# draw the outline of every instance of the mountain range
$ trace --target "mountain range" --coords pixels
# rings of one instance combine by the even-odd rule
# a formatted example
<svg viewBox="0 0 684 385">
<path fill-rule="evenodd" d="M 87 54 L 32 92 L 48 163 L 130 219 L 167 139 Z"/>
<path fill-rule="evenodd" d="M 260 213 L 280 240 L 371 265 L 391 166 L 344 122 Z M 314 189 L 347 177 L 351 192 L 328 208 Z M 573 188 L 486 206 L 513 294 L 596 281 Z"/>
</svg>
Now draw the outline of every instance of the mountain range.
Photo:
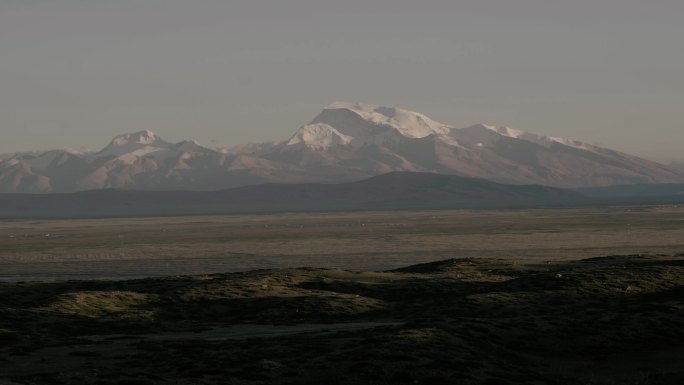
<svg viewBox="0 0 684 385">
<path fill-rule="evenodd" d="M 473 178 L 480 178 L 506 184 L 536 184 L 568 188 L 618 185 L 684 182 L 683 171 L 628 154 L 568 139 L 543 136 L 509 128 L 478 124 L 463 128 L 458 128 L 435 121 L 422 114 L 402 109 L 363 104 L 336 102 L 328 106 L 308 124 L 300 127 L 288 140 L 239 146 L 228 149 L 209 148 L 191 140 L 172 144 L 148 130 L 117 136 L 99 152 L 56 150 L 37 153 L 19 153 L 0 156 L 0 193 L 57 193 L 104 189 L 161 190 L 218 190 L 267 183 L 343 183 L 397 171 L 437 173 Z"/>
</svg>

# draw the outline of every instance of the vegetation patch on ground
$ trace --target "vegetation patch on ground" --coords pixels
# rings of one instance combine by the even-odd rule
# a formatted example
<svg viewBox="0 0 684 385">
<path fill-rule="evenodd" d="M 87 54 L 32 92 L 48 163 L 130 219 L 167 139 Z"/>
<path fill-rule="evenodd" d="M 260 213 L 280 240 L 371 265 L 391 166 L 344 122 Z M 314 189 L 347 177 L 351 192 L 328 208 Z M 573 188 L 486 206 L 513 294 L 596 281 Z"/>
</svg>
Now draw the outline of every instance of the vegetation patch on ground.
<svg viewBox="0 0 684 385">
<path fill-rule="evenodd" d="M 681 361 L 684 354 L 684 256 L 638 254 L 563 261 L 540 262 L 490 258 L 455 258 L 379 272 L 318 268 L 295 268 L 112 281 L 100 280 L 0 283 L 0 380 L 21 384 L 91 384 L 106 385 L 153 384 L 540 384 L 647 385 L 684 383 Z"/>
</svg>

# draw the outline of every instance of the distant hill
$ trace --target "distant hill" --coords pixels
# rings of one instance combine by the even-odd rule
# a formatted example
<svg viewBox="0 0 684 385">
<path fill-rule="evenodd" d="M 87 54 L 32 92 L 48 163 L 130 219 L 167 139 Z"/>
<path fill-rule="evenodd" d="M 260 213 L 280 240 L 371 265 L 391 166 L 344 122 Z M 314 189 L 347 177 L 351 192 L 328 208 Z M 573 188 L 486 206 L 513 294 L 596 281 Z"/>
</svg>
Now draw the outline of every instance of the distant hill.
<svg viewBox="0 0 684 385">
<path fill-rule="evenodd" d="M 193 190 L 210 191 L 266 183 L 337 183 L 354 181 L 395 171 L 424 172 L 456 175 L 513 184 L 536 184 L 567 188 L 636 184 L 684 183 L 684 170 L 670 167 L 635 156 L 569 139 L 543 136 L 505 127 L 497 127 L 481 124 L 460 128 L 437 122 L 422 114 L 402 109 L 364 104 L 336 102 L 329 105 L 308 124 L 301 127 L 287 140 L 219 149 L 205 147 L 194 141 L 170 143 L 148 130 L 115 137 L 107 146 L 97 152 L 58 150 L 0 155 L 0 193 L 46 193 L 71 192 L 110 188 L 138 190 Z"/>
<path fill-rule="evenodd" d="M 575 190 L 589 198 L 632 198 L 636 199 L 651 198 L 679 198 L 684 199 L 684 184 L 637 184 L 633 185 L 623 185 L 592 188 L 580 188 Z"/>
<path fill-rule="evenodd" d="M 557 188 L 534 185 L 505 185 L 481 179 L 425 173 L 394 172 L 357 182 L 338 184 L 264 184 L 210 192 L 174 191 L 138 191 L 109 189 L 60 194 L 0 194 L 0 218 L 42 217 L 90 217 L 204 214 L 252 213 L 296 211 L 373 210 L 396 209 L 479 208 L 534 206 L 549 204 L 569 204 L 583 199 L 577 192 Z"/>
</svg>

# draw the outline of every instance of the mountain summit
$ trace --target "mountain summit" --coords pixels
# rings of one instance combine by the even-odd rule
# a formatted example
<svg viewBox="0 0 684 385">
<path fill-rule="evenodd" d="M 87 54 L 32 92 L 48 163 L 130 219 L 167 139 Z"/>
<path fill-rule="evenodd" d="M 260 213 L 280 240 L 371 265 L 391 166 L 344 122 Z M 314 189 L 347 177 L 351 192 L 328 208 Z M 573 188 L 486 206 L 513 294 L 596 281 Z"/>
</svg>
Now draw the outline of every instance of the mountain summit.
<svg viewBox="0 0 684 385">
<path fill-rule="evenodd" d="M 148 130 L 138 132 L 120 135 L 114 138 L 109 145 L 96 154 L 97 157 L 116 156 L 128 153 L 140 152 L 141 149 L 147 149 L 147 151 L 143 151 L 145 154 L 167 148 L 172 144 L 160 138 L 154 133 Z"/>
<path fill-rule="evenodd" d="M 116 137 L 111 141 L 110 146 L 122 146 L 140 144 L 145 145 L 149 145 L 161 141 L 153 131 L 145 130 L 134 133 L 121 135 Z"/>
<path fill-rule="evenodd" d="M 214 190 L 268 182 L 283 183 L 336 183 L 358 180 L 395 171 L 430 172 L 488 179 L 496 182 L 518 184 L 540 184 L 559 187 L 584 187 L 652 183 L 684 183 L 684 175 L 663 165 L 624 153 L 568 139 L 538 135 L 511 128 L 480 124 L 459 128 L 436 121 L 422 114 L 403 109 L 356 103 L 336 102 L 327 106 L 309 123 L 299 128 L 289 139 L 279 142 L 240 146 L 224 150 L 210 149 L 194 141 L 168 142 L 148 130 L 117 136 L 99 152 L 85 154 L 59 150 L 42 153 L 23 153 L 0 156 L 0 192 L 69 192 L 90 189 L 113 188 L 152 190 Z"/>
<path fill-rule="evenodd" d="M 306 168 L 313 175 L 346 175 L 355 174 L 359 177 L 393 171 L 435 172 L 490 179 L 499 182 L 525 184 L 543 184 L 562 187 L 601 186 L 616 184 L 680 182 L 683 178 L 681 174 L 657 163 L 619 152 L 568 139 L 538 135 L 511 128 L 477 124 L 462 129 L 435 121 L 422 114 L 406 110 L 366 104 L 335 102 L 324 109 L 311 123 L 300 128 L 291 139 L 275 147 L 271 154 L 264 155 L 270 160 Z"/>
<path fill-rule="evenodd" d="M 432 120 L 424 115 L 407 110 L 364 104 L 340 102 L 336 102 L 327 106 L 311 123 L 300 128 L 286 145 L 299 147 L 304 146 L 311 148 L 320 149 L 341 145 L 351 145 L 355 147 L 371 144 L 385 145 L 395 143 L 403 138 L 420 138 L 436 134 L 443 135 L 450 131 L 451 127 Z"/>
</svg>

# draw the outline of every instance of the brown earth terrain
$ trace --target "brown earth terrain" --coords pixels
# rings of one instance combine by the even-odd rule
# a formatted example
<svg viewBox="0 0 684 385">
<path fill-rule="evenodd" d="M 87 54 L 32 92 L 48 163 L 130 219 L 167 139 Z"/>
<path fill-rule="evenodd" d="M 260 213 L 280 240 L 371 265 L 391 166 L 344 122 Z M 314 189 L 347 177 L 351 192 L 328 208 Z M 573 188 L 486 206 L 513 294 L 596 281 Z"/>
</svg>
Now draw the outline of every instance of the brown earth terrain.
<svg viewBox="0 0 684 385">
<path fill-rule="evenodd" d="M 608 255 L 649 253 L 673 255 L 684 252 L 684 205 L 655 205 L 651 206 L 631 206 L 534 209 L 526 210 L 453 210 L 331 213 L 291 213 L 264 215 L 198 216 L 145 218 L 119 218 L 64 220 L 0 220 L 0 281 L 111 278 L 116 279 L 176 275 L 190 275 L 305 266 L 362 270 L 387 270 L 415 264 L 445 259 L 474 257 L 511 259 L 537 262 L 577 259 Z"/>
</svg>

